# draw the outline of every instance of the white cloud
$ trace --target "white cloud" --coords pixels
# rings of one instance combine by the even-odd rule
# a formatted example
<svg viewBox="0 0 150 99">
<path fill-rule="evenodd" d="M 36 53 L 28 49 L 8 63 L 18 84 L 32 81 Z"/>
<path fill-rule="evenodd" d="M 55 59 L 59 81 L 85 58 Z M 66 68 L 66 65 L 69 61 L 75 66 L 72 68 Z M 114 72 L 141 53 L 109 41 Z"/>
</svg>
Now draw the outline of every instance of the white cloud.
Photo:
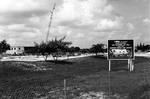
<svg viewBox="0 0 150 99">
<path fill-rule="evenodd" d="M 119 18 L 117 16 L 115 20 L 108 19 L 104 19 L 100 20 L 99 24 L 98 22 L 96 29 L 95 27 L 96 30 L 101 30 L 99 31 L 104 30 L 112 30 L 119 29 L 123 26 L 122 19 L 123 18 Z"/>
<path fill-rule="evenodd" d="M 45 10 L 49 8 L 48 4 L 49 5 L 52 3 L 48 3 L 48 0 L 41 1 L 37 0 L 1 0 L 0 3 L 1 1 L 0 6 L 0 13 L 12 12 L 16 12 L 16 11 L 20 12 L 25 11 L 38 10 L 36 9 L 40 10 L 38 9 Z M 54 0 L 50 1 L 52 2 Z"/>
<path fill-rule="evenodd" d="M 131 31 L 135 29 L 134 25 L 131 23 L 127 23 L 127 27 L 129 31 Z"/>
<path fill-rule="evenodd" d="M 50 11 L 52 8 L 55 1 L 56 3 L 56 8 L 54 12 L 52 23 L 50 30 L 50 32 L 49 39 L 53 38 L 57 36 L 58 38 L 63 36 L 65 35 L 67 36 L 66 40 L 72 41 L 72 43 L 77 45 L 78 44 L 82 46 L 88 45 L 93 43 L 98 42 L 101 40 L 105 40 L 112 37 L 114 38 L 116 37 L 121 38 L 123 33 L 129 35 L 129 34 L 125 33 L 129 31 L 133 36 L 137 36 L 136 35 L 132 30 L 138 31 L 137 30 L 137 26 L 136 22 L 131 22 L 124 19 L 127 16 L 121 16 L 121 14 L 126 15 L 129 13 L 123 12 L 119 13 L 116 4 L 117 6 L 117 2 L 115 2 L 111 3 L 110 0 L 0 0 L 1 1 L 0 6 L 0 38 L 8 40 L 11 44 L 21 45 L 34 43 L 33 42 L 35 41 L 40 42 L 40 41 L 45 40 L 47 32 L 50 15 Z M 144 20 L 142 22 L 149 23 L 150 21 L 148 18 Z M 138 16 L 142 16 L 137 14 L 133 16 L 131 15 L 130 17 Z M 114 6 L 112 3 L 116 3 Z M 140 21 L 141 22 L 140 18 L 138 18 Z M 120 31 L 124 31 L 124 32 L 120 32 Z M 88 43 L 90 44 L 85 44 Z"/>
<path fill-rule="evenodd" d="M 48 17 L 47 12 L 49 15 L 49 9 L 52 8 L 54 1 L 54 0 L 50 0 L 52 1 L 46 0 L 8 0 L 0 0 L 0 25 L 1 29 L 0 30 L 1 38 L 7 40 L 12 44 L 16 43 L 16 45 L 27 44 L 32 45 L 33 42 L 36 41 L 40 40 L 45 39 L 46 31 L 48 26 L 49 16 Z M 55 0 L 57 3 L 58 1 L 59 0 Z"/>
<path fill-rule="evenodd" d="M 110 4 L 108 6 L 107 4 L 107 0 L 82 0 L 84 1 L 78 0 L 64 0 L 64 1 L 63 5 L 58 8 L 58 12 L 56 12 L 56 16 L 58 21 L 63 25 L 69 25 L 81 27 L 84 26 L 91 25 L 95 24 L 95 20 L 96 22 L 99 18 L 100 19 L 105 16 L 106 17 L 111 16 L 111 12 L 112 13 L 114 9 Z"/>
<path fill-rule="evenodd" d="M 80 9 L 77 9 L 77 6 L 79 6 L 78 2 L 74 0 L 64 0 L 64 2 L 62 6 L 58 8 L 59 10 L 59 11 L 56 16 L 57 16 L 57 19 L 58 17 L 60 21 L 73 21 L 78 20 L 79 16 L 80 18 L 78 11 Z"/>
<path fill-rule="evenodd" d="M 85 36 L 83 35 L 85 34 L 79 33 L 74 37 L 79 38 L 81 38 Z"/>
<path fill-rule="evenodd" d="M 17 39 L 10 38 L 8 40 L 7 38 L 7 43 L 12 44 L 10 45 L 15 45 L 17 41 L 15 40 Z"/>
<path fill-rule="evenodd" d="M 143 20 L 144 23 L 149 24 L 150 23 L 150 19 L 147 18 Z"/>
</svg>

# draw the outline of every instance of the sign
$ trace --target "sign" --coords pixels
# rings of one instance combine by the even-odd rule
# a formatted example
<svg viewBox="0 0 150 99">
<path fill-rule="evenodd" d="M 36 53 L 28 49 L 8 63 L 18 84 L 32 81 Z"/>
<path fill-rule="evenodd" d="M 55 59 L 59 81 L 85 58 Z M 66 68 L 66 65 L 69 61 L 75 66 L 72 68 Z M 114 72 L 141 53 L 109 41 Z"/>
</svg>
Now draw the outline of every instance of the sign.
<svg viewBox="0 0 150 99">
<path fill-rule="evenodd" d="M 134 59 L 134 40 L 108 40 L 108 60 L 123 60 Z"/>
</svg>

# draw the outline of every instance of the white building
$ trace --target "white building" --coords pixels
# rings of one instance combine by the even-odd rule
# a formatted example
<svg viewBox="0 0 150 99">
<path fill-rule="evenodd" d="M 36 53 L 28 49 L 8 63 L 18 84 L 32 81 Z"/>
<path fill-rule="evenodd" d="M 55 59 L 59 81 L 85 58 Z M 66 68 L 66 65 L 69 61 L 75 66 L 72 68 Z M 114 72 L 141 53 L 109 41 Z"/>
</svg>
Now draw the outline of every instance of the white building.
<svg viewBox="0 0 150 99">
<path fill-rule="evenodd" d="M 11 46 L 9 51 L 8 49 L 6 52 L 6 54 L 10 54 L 12 55 L 15 54 L 13 55 L 26 54 L 35 54 L 36 52 L 36 48 L 33 46 Z"/>
<path fill-rule="evenodd" d="M 9 51 L 8 49 L 6 52 L 6 54 L 12 54 L 10 55 L 15 54 L 23 54 L 24 52 L 24 47 L 22 46 L 11 46 Z"/>
</svg>

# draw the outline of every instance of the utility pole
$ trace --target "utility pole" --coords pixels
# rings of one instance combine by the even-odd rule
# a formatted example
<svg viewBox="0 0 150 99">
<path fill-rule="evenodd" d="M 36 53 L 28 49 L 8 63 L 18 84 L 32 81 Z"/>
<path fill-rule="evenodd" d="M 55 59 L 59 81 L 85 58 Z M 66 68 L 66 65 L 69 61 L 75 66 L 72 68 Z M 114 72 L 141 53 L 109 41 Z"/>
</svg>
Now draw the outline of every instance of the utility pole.
<svg viewBox="0 0 150 99">
<path fill-rule="evenodd" d="M 49 34 L 52 22 L 54 10 L 55 10 L 56 3 L 55 2 L 52 10 L 51 12 L 50 10 L 51 14 L 49 23 L 48 28 L 46 39 L 46 43 L 48 40 Z"/>
</svg>

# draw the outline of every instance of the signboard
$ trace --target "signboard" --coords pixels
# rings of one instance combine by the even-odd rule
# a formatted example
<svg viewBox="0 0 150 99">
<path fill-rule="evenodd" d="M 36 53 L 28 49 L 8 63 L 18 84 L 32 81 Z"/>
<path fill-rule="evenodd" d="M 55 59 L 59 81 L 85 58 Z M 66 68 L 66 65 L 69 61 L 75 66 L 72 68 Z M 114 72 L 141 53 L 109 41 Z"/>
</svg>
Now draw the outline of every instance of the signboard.
<svg viewBox="0 0 150 99">
<path fill-rule="evenodd" d="M 134 59 L 134 40 L 108 40 L 108 60 L 123 60 Z"/>
</svg>

